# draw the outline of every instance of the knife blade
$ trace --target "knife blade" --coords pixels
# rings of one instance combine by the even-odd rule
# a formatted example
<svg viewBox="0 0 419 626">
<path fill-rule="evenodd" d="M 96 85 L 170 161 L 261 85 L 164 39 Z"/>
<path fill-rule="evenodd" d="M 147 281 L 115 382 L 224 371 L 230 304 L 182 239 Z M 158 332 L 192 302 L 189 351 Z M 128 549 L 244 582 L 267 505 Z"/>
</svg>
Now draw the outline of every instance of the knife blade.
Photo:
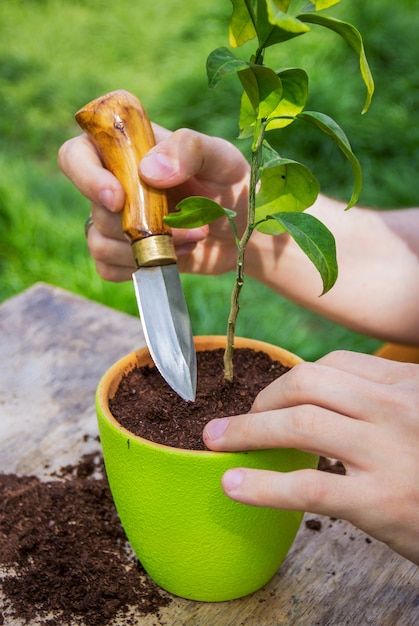
<svg viewBox="0 0 419 626">
<path fill-rule="evenodd" d="M 134 95 L 124 90 L 117 90 L 98 98 L 81 108 L 76 114 L 76 121 L 94 143 L 106 168 L 114 174 L 122 184 L 125 194 L 125 203 L 122 213 L 122 229 L 131 244 L 137 269 L 133 274 L 133 283 L 145 337 L 153 361 L 167 383 L 186 401 L 194 401 L 196 393 L 196 356 L 189 316 L 176 263 L 176 256 L 170 229 L 163 220 L 168 211 L 166 192 L 153 188 L 140 179 L 138 167 L 140 161 L 155 143 L 154 133 L 143 105 Z"/>
</svg>

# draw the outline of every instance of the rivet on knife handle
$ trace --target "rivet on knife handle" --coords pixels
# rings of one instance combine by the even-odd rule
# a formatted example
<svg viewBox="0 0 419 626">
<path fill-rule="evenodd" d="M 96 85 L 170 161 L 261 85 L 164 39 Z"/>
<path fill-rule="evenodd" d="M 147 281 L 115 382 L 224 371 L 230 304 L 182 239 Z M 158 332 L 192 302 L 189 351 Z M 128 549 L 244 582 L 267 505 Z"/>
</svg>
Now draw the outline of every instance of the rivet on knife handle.
<svg viewBox="0 0 419 626">
<path fill-rule="evenodd" d="M 126 199 L 122 214 L 122 230 L 131 243 L 137 267 L 176 263 L 176 255 L 172 241 L 170 228 L 164 223 L 163 218 L 169 212 L 165 191 L 152 188 L 139 177 L 138 166 L 140 161 L 155 143 L 154 133 L 147 115 L 140 101 L 132 94 L 122 89 L 105 95 L 91 102 L 76 113 L 76 120 L 81 127 L 90 137 L 95 144 L 106 168 L 113 173 L 123 186 Z"/>
</svg>

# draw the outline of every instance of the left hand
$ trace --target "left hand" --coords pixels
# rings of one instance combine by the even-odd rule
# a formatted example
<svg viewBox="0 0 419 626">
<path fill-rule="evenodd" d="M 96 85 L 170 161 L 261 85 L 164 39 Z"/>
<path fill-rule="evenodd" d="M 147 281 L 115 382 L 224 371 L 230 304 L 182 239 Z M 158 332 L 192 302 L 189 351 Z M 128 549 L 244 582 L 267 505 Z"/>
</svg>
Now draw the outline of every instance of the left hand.
<svg viewBox="0 0 419 626">
<path fill-rule="evenodd" d="M 364 354 L 339 351 L 327 355 L 315 363 L 302 363 L 266 387 L 257 397 L 249 414 L 212 420 L 205 428 L 204 440 L 208 448 L 217 451 L 234 451 L 269 448 L 296 448 L 322 456 L 339 459 L 346 467 L 346 476 L 312 470 L 303 470 L 287 473 L 239 468 L 224 473 L 222 484 L 225 493 L 234 500 L 253 505 L 303 511 L 345 519 L 419 565 L 419 365 L 399 363 Z"/>
</svg>

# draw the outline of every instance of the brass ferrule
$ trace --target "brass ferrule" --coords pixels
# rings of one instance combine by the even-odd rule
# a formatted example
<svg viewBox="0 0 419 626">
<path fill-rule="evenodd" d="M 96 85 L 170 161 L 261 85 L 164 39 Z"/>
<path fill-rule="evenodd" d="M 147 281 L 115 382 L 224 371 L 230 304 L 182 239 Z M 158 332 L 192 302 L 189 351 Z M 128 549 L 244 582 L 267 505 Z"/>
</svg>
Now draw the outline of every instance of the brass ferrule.
<svg viewBox="0 0 419 626">
<path fill-rule="evenodd" d="M 134 257 L 137 267 L 145 267 L 165 265 L 175 264 L 177 259 L 172 238 L 170 235 L 152 235 L 136 241 L 132 243 L 132 248 Z"/>
</svg>

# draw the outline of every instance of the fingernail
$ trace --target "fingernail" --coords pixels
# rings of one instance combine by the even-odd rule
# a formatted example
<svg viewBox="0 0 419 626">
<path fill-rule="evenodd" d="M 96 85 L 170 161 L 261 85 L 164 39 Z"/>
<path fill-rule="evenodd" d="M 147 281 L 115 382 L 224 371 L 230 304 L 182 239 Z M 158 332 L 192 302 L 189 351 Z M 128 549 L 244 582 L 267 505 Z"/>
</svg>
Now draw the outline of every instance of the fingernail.
<svg viewBox="0 0 419 626">
<path fill-rule="evenodd" d="M 169 178 L 176 173 L 176 169 L 173 163 L 165 154 L 158 152 L 152 152 L 143 158 L 140 164 L 141 173 L 149 179 L 162 180 Z"/>
<path fill-rule="evenodd" d="M 215 440 L 221 437 L 224 433 L 227 427 L 229 422 L 229 418 L 221 418 L 219 419 L 215 419 L 211 421 L 206 425 L 205 430 L 205 434 L 210 440 Z"/>
<path fill-rule="evenodd" d="M 114 192 L 110 189 L 103 189 L 99 194 L 99 200 L 101 204 L 101 205 L 110 210 L 114 210 L 115 208 L 115 196 Z"/>
<path fill-rule="evenodd" d="M 234 491 L 239 488 L 243 481 L 244 477 L 244 472 L 238 468 L 229 470 L 223 475 L 222 482 L 223 489 L 228 492 Z"/>
</svg>

